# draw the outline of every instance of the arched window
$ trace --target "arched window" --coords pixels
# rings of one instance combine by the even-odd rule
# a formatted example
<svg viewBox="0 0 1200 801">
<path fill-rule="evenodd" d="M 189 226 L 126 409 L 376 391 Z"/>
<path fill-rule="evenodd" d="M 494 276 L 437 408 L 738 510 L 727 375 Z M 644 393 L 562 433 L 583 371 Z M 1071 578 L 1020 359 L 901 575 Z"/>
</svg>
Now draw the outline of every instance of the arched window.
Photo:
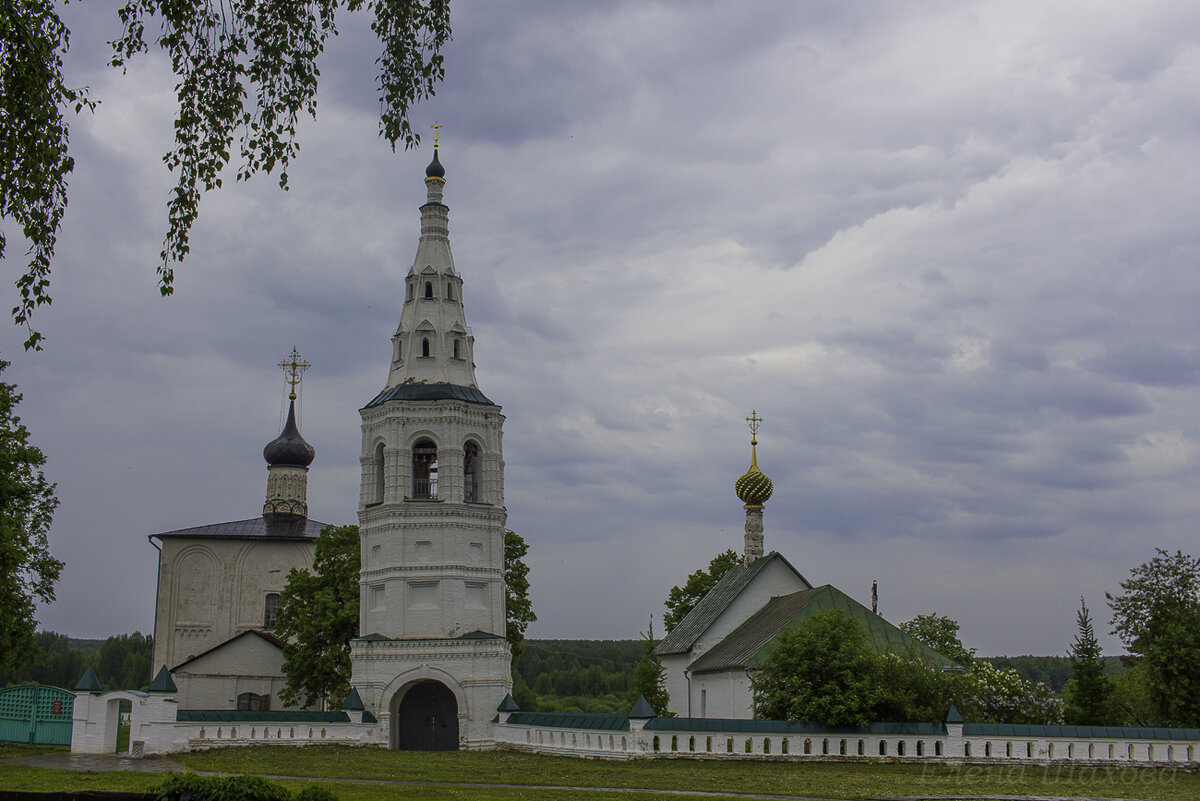
<svg viewBox="0 0 1200 801">
<path fill-rule="evenodd" d="M 406 302 L 413 300 L 415 291 L 415 286 L 413 282 L 408 282 L 406 292 Z"/>
<path fill-rule="evenodd" d="M 412 498 L 417 499 L 437 499 L 437 447 L 431 440 L 421 439 L 413 446 L 413 475 Z"/>
<path fill-rule="evenodd" d="M 428 299 L 434 298 L 433 286 L 432 282 L 426 281 L 424 287 L 424 297 Z"/>
<path fill-rule="evenodd" d="M 265 598 L 263 627 L 269 629 L 273 629 L 276 624 L 278 610 L 280 602 L 280 594 L 276 593 L 268 593 Z"/>
<path fill-rule="evenodd" d="M 451 301 L 455 300 L 454 287 L 452 282 L 447 282 L 446 287 L 446 299 L 451 300 Z"/>
<path fill-rule="evenodd" d="M 460 340 L 456 338 L 453 342 L 452 354 L 454 359 L 461 359 L 460 350 Z"/>
<path fill-rule="evenodd" d="M 481 500 L 480 484 L 481 480 L 481 466 L 480 451 L 478 445 L 473 442 L 467 442 L 464 448 L 464 502 L 477 502 Z"/>
<path fill-rule="evenodd" d="M 380 443 L 376 446 L 374 460 L 374 487 L 373 502 L 377 504 L 383 502 L 384 495 L 385 457 L 383 443 Z"/>
<path fill-rule="evenodd" d="M 426 358 L 430 358 L 430 344 L 429 339 L 426 337 L 422 339 L 422 357 Z"/>
<path fill-rule="evenodd" d="M 245 692 L 237 695 L 237 711 L 270 711 L 270 706 L 269 695 L 261 695 L 250 692 Z"/>
</svg>

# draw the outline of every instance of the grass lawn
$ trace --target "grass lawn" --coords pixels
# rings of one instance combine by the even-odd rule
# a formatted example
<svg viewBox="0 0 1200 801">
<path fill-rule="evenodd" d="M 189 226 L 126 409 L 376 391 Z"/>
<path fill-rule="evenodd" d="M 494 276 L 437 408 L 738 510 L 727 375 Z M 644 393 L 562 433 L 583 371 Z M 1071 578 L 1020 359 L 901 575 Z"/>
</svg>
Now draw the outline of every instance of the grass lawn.
<svg viewBox="0 0 1200 801">
<path fill-rule="evenodd" d="M 1153 799 L 1165 801 L 1200 799 L 1200 774 L 1149 768 L 1083 768 L 1024 766 L 957 766 L 890 763 L 794 762 L 756 762 L 674 759 L 652 759 L 628 761 L 587 760 L 510 752 L 395 752 L 378 749 L 321 746 L 299 749 L 266 746 L 257 748 L 229 748 L 179 756 L 179 761 L 191 769 L 280 775 L 439 782 L 445 781 L 586 787 L 607 787 L 777 794 L 853 799 L 884 795 L 1029 795 Z M 349 786 L 334 788 L 343 799 L 389 797 L 351 794 Z M 505 795 L 475 795 L 464 789 L 465 794 L 445 796 L 459 798 L 501 798 Z M 571 798 L 591 797 L 573 791 Z"/>
<path fill-rule="evenodd" d="M 175 760 L 192 770 L 279 776 L 313 777 L 307 780 L 280 780 L 293 790 L 322 779 L 346 778 L 357 781 L 326 784 L 343 801 L 373 801 L 385 799 L 466 799 L 470 801 L 512 801 L 516 799 L 590 801 L 647 801 L 664 796 L 579 789 L 567 793 L 549 787 L 614 788 L 777 794 L 822 798 L 855 799 L 883 796 L 933 797 L 944 796 L 1019 796 L 1145 799 L 1189 801 L 1200 798 L 1200 773 L 1146 768 L 1084 768 L 1025 766 L 955 766 L 890 763 L 788 762 L 749 762 L 672 759 L 617 761 L 586 760 L 509 752 L 393 752 L 377 749 L 322 746 L 304 748 L 263 746 L 255 748 L 231 748 L 173 756 Z M 162 775 L 129 772 L 73 773 L 0 764 L 0 789 L 50 790 L 117 789 L 146 791 L 162 781 Z M 540 785 L 546 789 L 468 787 L 461 783 Z M 16 752 L 0 746 L 0 756 L 16 756 Z M 684 794 L 669 796 L 676 799 L 703 798 Z"/>
</svg>

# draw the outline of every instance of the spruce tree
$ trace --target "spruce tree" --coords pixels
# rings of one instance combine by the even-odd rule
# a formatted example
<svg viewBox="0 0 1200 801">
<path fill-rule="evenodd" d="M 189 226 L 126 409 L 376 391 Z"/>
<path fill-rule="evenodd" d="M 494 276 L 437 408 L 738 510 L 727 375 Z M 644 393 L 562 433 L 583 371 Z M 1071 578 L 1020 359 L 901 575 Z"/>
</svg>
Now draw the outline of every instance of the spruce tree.
<svg viewBox="0 0 1200 801">
<path fill-rule="evenodd" d="M 1105 725 L 1110 722 L 1110 699 L 1112 692 L 1112 682 L 1106 674 L 1100 646 L 1095 636 L 1093 625 L 1086 603 L 1081 596 L 1081 608 L 1077 613 L 1077 625 L 1078 631 L 1070 652 L 1071 678 L 1065 690 L 1066 700 L 1065 718 L 1068 724 L 1081 725 Z"/>
<path fill-rule="evenodd" d="M 642 633 L 643 643 L 643 653 L 634 673 L 631 699 L 635 700 L 639 694 L 644 696 L 658 717 L 670 717 L 674 715 L 669 711 L 669 695 L 666 689 L 666 670 L 654 652 L 657 642 L 654 637 L 651 618 L 646 632 Z"/>
</svg>

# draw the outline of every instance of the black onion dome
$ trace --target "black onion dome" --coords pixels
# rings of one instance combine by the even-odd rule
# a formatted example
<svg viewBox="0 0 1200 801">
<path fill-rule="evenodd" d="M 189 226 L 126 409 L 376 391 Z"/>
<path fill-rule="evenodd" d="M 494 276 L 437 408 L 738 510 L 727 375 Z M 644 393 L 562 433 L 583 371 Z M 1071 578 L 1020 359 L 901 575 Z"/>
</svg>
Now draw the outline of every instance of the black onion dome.
<svg viewBox="0 0 1200 801">
<path fill-rule="evenodd" d="M 264 458 L 269 466 L 282 466 L 280 465 L 307 467 L 312 463 L 315 457 L 315 449 L 303 439 L 299 431 L 295 420 L 294 401 L 289 403 L 289 412 L 286 424 L 280 436 L 266 445 L 263 452 Z"/>
<path fill-rule="evenodd" d="M 427 167 L 426 172 L 427 178 L 433 178 L 444 179 L 445 175 L 445 170 L 439 161 L 437 148 L 435 147 L 432 160 Z"/>
</svg>

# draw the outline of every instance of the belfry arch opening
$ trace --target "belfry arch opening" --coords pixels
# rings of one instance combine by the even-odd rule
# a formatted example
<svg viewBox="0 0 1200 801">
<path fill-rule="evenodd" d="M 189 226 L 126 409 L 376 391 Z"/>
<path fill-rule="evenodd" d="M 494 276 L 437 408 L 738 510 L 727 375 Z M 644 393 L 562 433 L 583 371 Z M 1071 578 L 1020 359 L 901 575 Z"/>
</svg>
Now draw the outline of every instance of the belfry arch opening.
<svg viewBox="0 0 1200 801">
<path fill-rule="evenodd" d="M 397 693 L 393 701 L 391 742 L 395 750 L 457 750 L 459 746 L 458 703 L 454 693 L 445 685 L 435 680 L 422 680 Z"/>
<path fill-rule="evenodd" d="M 432 282 L 426 281 L 424 287 L 424 297 L 428 299 L 434 298 L 434 293 L 433 286 Z"/>
<path fill-rule="evenodd" d="M 436 499 L 438 495 L 438 465 L 437 446 L 431 439 L 420 439 L 413 445 L 412 470 L 413 481 L 411 498 L 416 499 Z"/>
<path fill-rule="evenodd" d="M 480 449 L 474 441 L 468 441 L 464 447 L 464 463 L 463 467 L 464 481 L 464 502 L 481 502 L 481 495 L 482 467 Z"/>
<path fill-rule="evenodd" d="M 385 456 L 383 443 L 378 443 L 375 449 L 374 456 L 374 482 L 373 503 L 382 503 L 384 499 Z"/>
</svg>

